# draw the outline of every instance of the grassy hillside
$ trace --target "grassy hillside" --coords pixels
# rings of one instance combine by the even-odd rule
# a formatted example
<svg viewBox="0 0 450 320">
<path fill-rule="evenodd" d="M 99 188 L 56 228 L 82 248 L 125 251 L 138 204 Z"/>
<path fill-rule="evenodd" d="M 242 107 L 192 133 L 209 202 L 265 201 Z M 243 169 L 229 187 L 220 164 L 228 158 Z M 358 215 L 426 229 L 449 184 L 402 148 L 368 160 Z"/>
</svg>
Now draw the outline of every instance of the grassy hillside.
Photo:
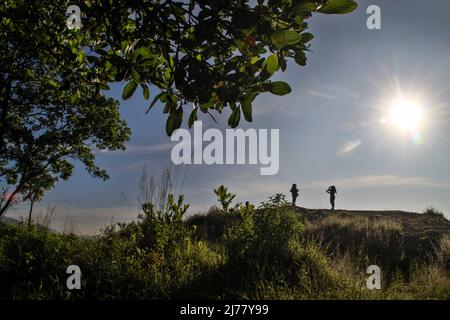
<svg viewBox="0 0 450 320">
<path fill-rule="evenodd" d="M 169 199 L 166 209 L 158 210 L 151 204 L 143 205 L 143 214 L 139 221 L 106 228 L 99 237 L 87 239 L 68 234 L 59 234 L 33 227 L 0 224 L 0 299 L 44 299 L 51 298 L 74 299 L 170 299 L 185 298 L 210 299 L 444 299 L 450 298 L 450 222 L 432 209 L 422 214 L 397 211 L 338 211 L 318 210 L 293 207 L 280 195 L 276 195 L 256 208 L 252 205 L 221 208 L 214 207 L 205 215 L 197 215 L 184 219 L 185 207 L 182 199 Z M 66 267 L 73 264 L 78 265 L 82 271 L 82 290 L 71 290 L 66 289 Z M 366 288 L 367 266 L 377 264 L 382 270 L 382 286 L 380 290 Z"/>
<path fill-rule="evenodd" d="M 431 209 L 427 209 L 426 213 L 419 213 L 399 211 L 360 211 L 340 210 L 333 212 L 326 210 L 314 210 L 302 208 L 297 208 L 306 225 L 306 234 L 331 243 L 334 249 L 349 250 L 356 248 L 364 244 L 375 243 L 379 246 L 385 246 L 384 251 L 385 255 L 390 251 L 396 250 L 402 259 L 410 258 L 411 260 L 417 258 L 428 261 L 436 255 L 441 239 L 450 233 L 450 222 L 442 214 Z"/>
</svg>

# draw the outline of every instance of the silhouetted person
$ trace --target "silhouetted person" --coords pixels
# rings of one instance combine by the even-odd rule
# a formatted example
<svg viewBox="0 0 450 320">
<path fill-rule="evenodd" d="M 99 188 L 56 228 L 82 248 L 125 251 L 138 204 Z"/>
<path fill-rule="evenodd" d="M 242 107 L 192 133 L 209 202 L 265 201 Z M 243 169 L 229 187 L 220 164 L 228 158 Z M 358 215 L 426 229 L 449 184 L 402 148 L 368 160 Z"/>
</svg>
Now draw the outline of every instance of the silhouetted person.
<svg viewBox="0 0 450 320">
<path fill-rule="evenodd" d="M 296 206 L 296 200 L 298 196 L 299 189 L 298 189 L 296 184 L 293 184 L 290 190 L 290 191 L 292 195 L 292 205 Z"/>
<path fill-rule="evenodd" d="M 325 191 L 330 194 L 330 203 L 332 207 L 331 210 L 334 210 L 335 208 L 335 195 L 337 192 L 337 191 L 335 186 L 331 186 Z"/>
</svg>

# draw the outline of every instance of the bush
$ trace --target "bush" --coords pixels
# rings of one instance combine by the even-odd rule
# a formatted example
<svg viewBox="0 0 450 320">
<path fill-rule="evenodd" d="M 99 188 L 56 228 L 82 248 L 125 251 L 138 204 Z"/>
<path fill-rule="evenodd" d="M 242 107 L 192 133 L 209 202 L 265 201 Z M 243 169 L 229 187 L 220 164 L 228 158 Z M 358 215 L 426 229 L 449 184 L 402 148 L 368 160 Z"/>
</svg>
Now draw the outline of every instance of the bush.
<svg viewBox="0 0 450 320">
<path fill-rule="evenodd" d="M 445 219 L 444 213 L 440 211 L 431 206 L 428 206 L 423 213 L 427 215 L 436 217 Z"/>
<path fill-rule="evenodd" d="M 272 279 L 274 275 L 282 271 L 288 279 L 291 276 L 296 272 L 292 270 L 293 264 L 293 257 L 292 246 L 300 241 L 303 226 L 299 219 L 298 214 L 293 211 L 290 205 L 284 202 L 277 202 L 271 199 L 259 208 L 251 213 L 244 216 L 241 224 L 232 227 L 226 232 L 224 244 L 228 255 L 228 268 L 233 274 L 233 281 L 240 283 L 252 281 L 256 279 Z"/>
<path fill-rule="evenodd" d="M 21 224 L 9 226 L 0 225 L 0 295 L 1 299 L 46 299 L 52 297 L 67 298 L 71 295 L 66 291 L 66 268 L 73 263 L 73 255 L 79 251 L 83 250 L 84 242 L 75 236 L 55 234 L 42 228 L 38 229 Z"/>
<path fill-rule="evenodd" d="M 266 262 L 269 256 L 272 263 L 276 263 L 287 255 L 289 244 L 294 241 L 299 241 L 303 226 L 299 220 L 297 213 L 291 210 L 290 206 L 284 203 L 277 203 L 270 201 L 265 203 L 259 208 L 243 218 L 241 223 L 227 230 L 225 238 L 225 245 L 232 261 L 249 260 L 259 262 Z"/>
<path fill-rule="evenodd" d="M 106 228 L 100 237 L 88 240 L 74 236 L 52 233 L 45 229 L 28 228 L 24 225 L 10 226 L 1 225 L 0 232 L 0 298 L 29 299 L 143 299 L 168 298 L 199 277 L 216 269 L 223 264 L 224 258 L 222 254 L 212 251 L 204 242 L 193 240 L 190 233 L 181 221 L 185 208 L 182 204 L 182 199 L 175 203 L 172 198 L 168 201 L 169 205 L 165 213 L 148 210 L 138 222 Z M 82 290 L 68 291 L 66 285 L 66 268 L 73 264 L 79 266 L 82 272 Z"/>
<path fill-rule="evenodd" d="M 239 224 L 242 220 L 241 216 L 238 211 L 228 212 L 228 213 L 219 208 L 214 206 L 208 210 L 207 214 L 197 214 L 190 217 L 186 219 L 185 223 L 187 227 L 194 231 L 195 234 L 198 239 L 206 240 L 212 242 L 221 242 L 226 230 L 234 225 Z"/>
</svg>

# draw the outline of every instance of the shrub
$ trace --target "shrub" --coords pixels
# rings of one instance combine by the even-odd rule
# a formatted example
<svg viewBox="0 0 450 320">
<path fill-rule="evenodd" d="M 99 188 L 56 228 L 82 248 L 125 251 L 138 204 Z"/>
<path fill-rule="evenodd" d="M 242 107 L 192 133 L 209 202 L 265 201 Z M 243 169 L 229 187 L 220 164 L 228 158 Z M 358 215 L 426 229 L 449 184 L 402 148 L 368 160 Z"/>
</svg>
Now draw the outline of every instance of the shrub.
<svg viewBox="0 0 450 320">
<path fill-rule="evenodd" d="M 256 277 L 260 279 L 271 279 L 273 275 L 280 271 L 284 272 L 288 278 L 291 274 L 293 264 L 293 254 L 291 250 L 292 244 L 300 241 L 303 226 L 299 220 L 298 216 L 287 203 L 274 201 L 270 199 L 251 214 L 245 214 L 241 223 L 232 227 L 226 232 L 224 244 L 228 254 L 228 266 L 235 276 L 234 280 L 241 282 L 245 279 L 246 282 Z"/>
<path fill-rule="evenodd" d="M 423 213 L 425 214 L 434 215 L 442 215 L 444 214 L 440 211 L 438 211 L 438 210 L 431 206 L 430 206 L 428 207 L 427 207 Z"/>
<path fill-rule="evenodd" d="M 168 298 L 202 275 L 207 274 L 221 266 L 225 257 L 219 252 L 214 252 L 204 242 L 193 240 L 190 233 L 183 224 L 182 217 L 186 209 L 181 198 L 176 202 L 169 196 L 167 210 L 163 213 L 148 209 L 139 221 L 106 228 L 100 237 L 88 240 L 76 236 L 52 233 L 45 229 L 28 228 L 22 224 L 15 226 L 0 226 L 0 298 L 29 299 L 139 299 Z M 73 264 L 78 265 L 82 272 L 82 290 L 69 291 L 66 287 L 66 268 Z"/>
<path fill-rule="evenodd" d="M 228 189 L 224 186 L 222 185 L 215 189 L 213 190 L 217 197 L 218 202 L 220 203 L 224 212 L 228 212 L 229 211 L 229 207 L 236 196 L 236 195 L 229 192 L 228 193 Z"/>
<path fill-rule="evenodd" d="M 73 263 L 72 254 L 83 248 L 84 241 L 74 236 L 57 234 L 52 233 L 43 228 L 38 229 L 33 226 L 29 227 L 20 224 L 9 226 L 1 225 L 0 230 L 1 235 L 0 242 L 0 297 L 4 299 L 26 299 L 30 298 L 39 299 L 46 299 L 52 297 L 67 298 L 68 294 L 65 290 L 66 268 Z"/>
<path fill-rule="evenodd" d="M 224 212 L 223 210 L 215 206 L 210 208 L 206 214 L 197 214 L 192 216 L 187 219 L 185 223 L 188 228 L 195 231 L 196 237 L 200 239 L 205 240 L 212 242 L 218 242 L 222 241 L 226 230 L 234 225 L 239 224 L 242 220 L 240 213 L 236 211 L 229 213 Z"/>
</svg>

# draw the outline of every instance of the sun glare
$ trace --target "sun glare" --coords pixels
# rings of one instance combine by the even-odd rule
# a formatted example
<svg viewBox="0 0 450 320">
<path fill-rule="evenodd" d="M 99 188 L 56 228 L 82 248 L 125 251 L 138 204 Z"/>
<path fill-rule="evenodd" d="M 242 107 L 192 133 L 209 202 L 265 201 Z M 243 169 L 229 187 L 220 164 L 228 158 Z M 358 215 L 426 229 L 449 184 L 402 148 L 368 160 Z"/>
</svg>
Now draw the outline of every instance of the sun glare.
<svg viewBox="0 0 450 320">
<path fill-rule="evenodd" d="M 411 130 L 418 129 L 421 124 L 423 116 L 423 110 L 418 104 L 418 103 L 412 100 L 403 99 L 399 99 L 397 102 L 393 103 L 390 110 L 389 119 L 391 123 L 398 128 L 405 130 Z"/>
</svg>

